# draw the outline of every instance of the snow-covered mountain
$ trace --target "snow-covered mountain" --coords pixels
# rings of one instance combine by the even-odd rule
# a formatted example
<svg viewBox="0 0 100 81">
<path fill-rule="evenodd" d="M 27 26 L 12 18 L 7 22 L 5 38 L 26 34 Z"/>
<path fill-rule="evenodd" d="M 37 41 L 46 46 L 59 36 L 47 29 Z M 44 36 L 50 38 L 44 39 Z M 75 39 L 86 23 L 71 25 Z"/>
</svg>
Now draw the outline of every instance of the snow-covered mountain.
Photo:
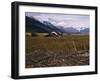
<svg viewBox="0 0 100 81">
<path fill-rule="evenodd" d="M 89 28 L 85 28 L 79 31 L 82 33 L 89 33 Z"/>
<path fill-rule="evenodd" d="M 32 17 L 30 17 L 26 16 L 26 31 L 29 32 L 27 31 L 38 32 L 50 32 L 55 31 L 56 32 L 69 33 L 71 34 L 76 33 L 82 33 L 87 32 L 88 33 L 89 32 L 89 28 L 83 27 L 82 27 L 79 29 L 76 28 L 78 27 L 67 27 L 58 25 L 57 23 L 57 25 L 53 24 L 58 22 L 55 21 L 50 19 L 46 20 L 40 19 L 39 17 L 39 19 Z M 53 22 L 52 23 L 52 21 L 53 21 Z"/>
</svg>

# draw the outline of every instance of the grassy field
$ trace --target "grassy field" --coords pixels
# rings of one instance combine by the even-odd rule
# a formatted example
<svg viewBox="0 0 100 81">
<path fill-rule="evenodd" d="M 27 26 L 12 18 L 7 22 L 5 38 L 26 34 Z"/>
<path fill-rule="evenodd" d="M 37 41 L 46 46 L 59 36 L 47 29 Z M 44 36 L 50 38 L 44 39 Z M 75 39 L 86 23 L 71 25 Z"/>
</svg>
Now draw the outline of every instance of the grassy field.
<svg viewBox="0 0 100 81">
<path fill-rule="evenodd" d="M 76 66 L 85 65 L 89 65 L 89 35 L 65 35 L 62 37 L 44 37 L 42 36 L 38 37 L 26 36 L 26 58 L 25 63 L 26 63 L 25 67 L 27 68 L 44 67 L 62 66 Z"/>
</svg>

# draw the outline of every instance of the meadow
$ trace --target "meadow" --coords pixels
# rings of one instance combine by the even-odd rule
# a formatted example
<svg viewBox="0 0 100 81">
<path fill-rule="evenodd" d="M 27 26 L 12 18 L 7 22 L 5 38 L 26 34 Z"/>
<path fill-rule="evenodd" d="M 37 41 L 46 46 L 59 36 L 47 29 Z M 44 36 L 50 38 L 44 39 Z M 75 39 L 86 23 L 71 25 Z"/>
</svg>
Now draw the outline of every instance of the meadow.
<svg viewBox="0 0 100 81">
<path fill-rule="evenodd" d="M 48 37 L 38 36 L 40 37 L 36 36 L 37 37 L 31 36 L 26 36 L 26 53 L 25 60 L 26 58 L 25 63 L 26 63 L 25 66 L 27 68 L 45 67 L 49 67 L 64 66 L 74 66 L 89 65 L 89 35 L 74 34 L 72 35 L 65 35 L 62 37 Z"/>
</svg>

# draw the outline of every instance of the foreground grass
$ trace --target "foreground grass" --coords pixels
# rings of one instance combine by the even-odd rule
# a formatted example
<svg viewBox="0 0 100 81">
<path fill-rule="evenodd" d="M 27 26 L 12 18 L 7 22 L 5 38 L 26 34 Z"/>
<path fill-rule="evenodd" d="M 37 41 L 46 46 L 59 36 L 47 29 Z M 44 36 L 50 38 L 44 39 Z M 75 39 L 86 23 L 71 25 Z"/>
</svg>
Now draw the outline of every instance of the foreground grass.
<svg viewBox="0 0 100 81">
<path fill-rule="evenodd" d="M 84 65 L 88 65 L 89 63 L 89 36 L 87 35 L 66 35 L 63 37 L 58 38 L 60 37 L 35 37 L 29 36 L 31 37 L 26 37 L 26 68 L 40 67 L 44 67 L 59 66 L 69 66 Z"/>
</svg>

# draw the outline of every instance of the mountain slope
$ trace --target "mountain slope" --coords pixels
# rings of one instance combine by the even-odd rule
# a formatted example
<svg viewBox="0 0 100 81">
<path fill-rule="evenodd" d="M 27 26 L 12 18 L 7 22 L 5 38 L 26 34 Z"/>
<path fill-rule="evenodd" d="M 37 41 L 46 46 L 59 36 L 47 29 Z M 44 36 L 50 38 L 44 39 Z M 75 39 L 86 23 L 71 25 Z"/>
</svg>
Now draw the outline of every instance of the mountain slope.
<svg viewBox="0 0 100 81">
<path fill-rule="evenodd" d="M 78 30 L 74 27 L 67 27 L 59 26 L 55 26 L 48 21 L 42 21 L 42 22 L 37 19 L 30 17 L 27 16 L 25 17 L 26 21 L 25 20 L 26 24 L 25 23 L 26 27 L 26 32 L 31 32 L 36 33 L 34 32 L 48 33 L 55 32 L 59 33 L 59 32 L 71 34 L 85 33 L 89 33 L 89 28 L 85 28 L 80 30 L 81 31 Z"/>
<path fill-rule="evenodd" d="M 89 28 L 85 28 L 85 29 L 80 30 L 81 33 L 89 33 Z"/>
<path fill-rule="evenodd" d="M 42 23 L 39 21 L 33 18 L 27 16 L 25 17 L 26 19 L 26 32 L 34 32 L 32 33 L 37 32 L 48 32 L 49 33 L 53 31 L 58 32 L 63 32 L 55 26 L 50 23 L 46 21 L 45 21 Z"/>
<path fill-rule="evenodd" d="M 72 27 L 67 27 L 69 28 L 65 28 L 65 30 L 66 32 L 71 34 L 78 33 L 80 32 L 76 29 Z"/>
</svg>

